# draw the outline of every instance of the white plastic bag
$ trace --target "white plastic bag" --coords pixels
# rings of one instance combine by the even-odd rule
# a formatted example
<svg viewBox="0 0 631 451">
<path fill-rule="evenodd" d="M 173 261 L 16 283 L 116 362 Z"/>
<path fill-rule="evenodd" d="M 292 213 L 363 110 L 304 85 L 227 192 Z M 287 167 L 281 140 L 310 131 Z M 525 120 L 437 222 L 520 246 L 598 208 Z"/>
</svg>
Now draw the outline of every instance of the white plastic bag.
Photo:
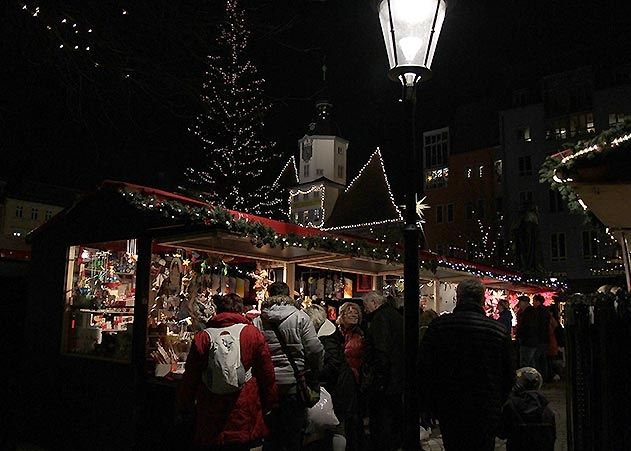
<svg viewBox="0 0 631 451">
<path fill-rule="evenodd" d="M 307 416 L 307 423 L 305 431 L 306 434 L 310 434 L 335 428 L 339 423 L 333 409 L 332 399 L 329 393 L 322 387 L 320 387 L 320 400 L 312 407 L 308 409 Z"/>
</svg>

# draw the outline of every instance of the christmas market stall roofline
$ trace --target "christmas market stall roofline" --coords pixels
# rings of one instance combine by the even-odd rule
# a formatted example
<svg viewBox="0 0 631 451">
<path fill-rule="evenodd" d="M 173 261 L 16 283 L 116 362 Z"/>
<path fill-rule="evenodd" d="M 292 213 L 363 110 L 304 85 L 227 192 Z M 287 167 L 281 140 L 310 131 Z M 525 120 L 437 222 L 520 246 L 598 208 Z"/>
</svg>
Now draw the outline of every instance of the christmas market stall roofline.
<svg viewBox="0 0 631 451">
<path fill-rule="evenodd" d="M 127 213 L 126 230 L 117 236 L 107 233 L 108 239 L 138 237 L 149 234 L 162 244 L 200 250 L 207 250 L 228 255 L 253 257 L 287 263 L 294 263 L 321 269 L 337 270 L 370 275 L 400 275 L 402 271 L 402 248 L 394 245 L 386 246 L 376 240 L 337 233 L 332 233 L 240 212 L 214 207 L 200 200 L 153 188 L 116 181 L 105 181 L 99 190 L 81 200 L 73 207 L 54 219 L 54 223 L 46 224 L 31 234 L 31 240 L 68 215 L 75 216 L 84 203 L 101 198 L 105 198 L 120 205 L 125 210 L 132 206 L 131 214 Z M 559 288 L 547 280 L 530 280 L 515 272 L 454 258 L 440 256 L 427 251 L 421 251 L 422 270 L 421 277 L 425 279 L 435 279 L 454 282 L 472 276 L 481 277 L 487 286 L 525 292 L 548 291 Z M 104 208 L 101 214 L 105 223 L 112 208 Z M 105 225 L 102 221 L 96 231 Z M 93 235 L 88 241 L 94 241 Z"/>
</svg>

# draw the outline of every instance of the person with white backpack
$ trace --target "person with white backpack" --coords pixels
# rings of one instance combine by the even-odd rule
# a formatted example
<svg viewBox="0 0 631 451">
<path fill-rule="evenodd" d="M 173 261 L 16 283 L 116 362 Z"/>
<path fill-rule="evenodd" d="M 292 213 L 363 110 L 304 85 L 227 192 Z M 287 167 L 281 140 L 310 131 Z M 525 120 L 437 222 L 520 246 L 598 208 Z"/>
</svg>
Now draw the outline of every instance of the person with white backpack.
<svg viewBox="0 0 631 451">
<path fill-rule="evenodd" d="M 268 346 L 262 334 L 243 314 L 243 301 L 236 293 L 223 296 L 216 296 L 214 300 L 217 314 L 208 321 L 208 328 L 195 335 L 186 363 L 185 372 L 178 392 L 178 409 L 181 416 L 195 416 L 194 444 L 198 449 L 244 451 L 260 445 L 262 441 L 269 433 L 265 416 L 278 404 L 278 394 L 273 366 Z"/>
</svg>

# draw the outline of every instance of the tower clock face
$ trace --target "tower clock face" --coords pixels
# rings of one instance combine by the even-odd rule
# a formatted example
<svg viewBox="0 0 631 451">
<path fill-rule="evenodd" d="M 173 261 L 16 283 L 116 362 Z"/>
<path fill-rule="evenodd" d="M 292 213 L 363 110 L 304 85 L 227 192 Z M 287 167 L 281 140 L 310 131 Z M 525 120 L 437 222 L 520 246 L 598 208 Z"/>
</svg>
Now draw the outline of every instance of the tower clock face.
<svg viewBox="0 0 631 451">
<path fill-rule="evenodd" d="M 305 161 L 309 161 L 312 157 L 313 154 L 312 143 L 310 140 L 307 140 L 303 142 L 302 147 L 302 160 Z"/>
</svg>

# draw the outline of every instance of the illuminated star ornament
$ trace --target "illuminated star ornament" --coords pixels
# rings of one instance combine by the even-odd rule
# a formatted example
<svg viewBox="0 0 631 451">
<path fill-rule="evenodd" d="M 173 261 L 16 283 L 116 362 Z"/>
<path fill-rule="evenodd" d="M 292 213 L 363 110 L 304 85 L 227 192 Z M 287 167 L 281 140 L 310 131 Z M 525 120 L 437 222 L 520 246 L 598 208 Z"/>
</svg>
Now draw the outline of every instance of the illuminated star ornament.
<svg viewBox="0 0 631 451">
<path fill-rule="evenodd" d="M 424 203 L 426 199 L 426 195 L 424 197 L 416 202 L 416 213 L 420 219 L 420 223 L 425 223 L 423 210 L 431 208 L 430 207 L 430 206 Z"/>
</svg>

